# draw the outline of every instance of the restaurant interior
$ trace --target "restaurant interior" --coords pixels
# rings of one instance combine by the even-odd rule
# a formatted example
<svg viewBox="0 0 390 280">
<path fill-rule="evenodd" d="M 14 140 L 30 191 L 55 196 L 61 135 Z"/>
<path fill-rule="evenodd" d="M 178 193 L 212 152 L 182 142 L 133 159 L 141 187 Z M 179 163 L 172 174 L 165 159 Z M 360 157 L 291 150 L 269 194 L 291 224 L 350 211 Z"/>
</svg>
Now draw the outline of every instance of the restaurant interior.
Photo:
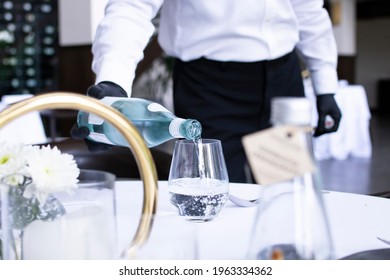
<svg viewBox="0 0 390 280">
<path fill-rule="evenodd" d="M 320 168 L 324 190 L 390 198 L 390 16 L 390 2 L 386 0 L 330 0 L 325 2 L 331 16 L 339 54 L 338 69 L 340 88 L 336 99 L 342 111 L 343 121 L 338 132 L 314 139 L 315 154 Z M 94 75 L 91 69 L 92 56 L 91 45 L 97 24 L 102 16 L 106 0 L 2 0 L 0 6 L 0 110 L 17 101 L 40 94 L 59 92 L 70 92 L 84 95 L 88 87 L 94 83 Z M 12 125 L 0 129 L 0 140 L 23 140 L 31 144 L 49 144 L 58 146 L 61 151 L 73 154 L 80 168 L 102 170 L 111 172 L 121 179 L 141 179 L 135 157 L 129 148 L 115 147 L 108 152 L 91 155 L 83 141 L 72 140 L 68 132 L 76 121 L 77 111 L 66 109 L 47 109 L 23 117 Z M 170 73 L 170 58 L 163 53 L 154 36 L 145 50 L 145 56 L 138 66 L 131 96 L 154 100 L 172 111 L 172 85 Z M 155 163 L 159 180 L 168 180 L 174 144 L 173 140 L 150 149 Z M 312 93 L 310 80 L 303 75 L 304 84 L 309 98 Z M 12 41 L 6 38 L 12 32 Z"/>
</svg>

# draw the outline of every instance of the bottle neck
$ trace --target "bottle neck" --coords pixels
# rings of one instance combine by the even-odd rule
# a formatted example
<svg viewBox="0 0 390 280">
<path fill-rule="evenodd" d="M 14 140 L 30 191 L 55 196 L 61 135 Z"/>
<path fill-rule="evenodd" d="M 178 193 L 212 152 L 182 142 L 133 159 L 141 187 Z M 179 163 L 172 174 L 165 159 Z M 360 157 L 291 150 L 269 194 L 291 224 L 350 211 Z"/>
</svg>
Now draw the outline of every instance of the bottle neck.
<svg viewBox="0 0 390 280">
<path fill-rule="evenodd" d="M 318 161 L 317 160 L 314 152 L 313 135 L 313 130 L 309 123 L 304 123 L 299 125 L 297 124 L 293 125 L 295 126 L 302 130 L 301 135 L 302 141 L 302 145 L 306 146 L 307 151 L 315 167 L 315 171 L 313 173 L 309 174 L 305 174 L 304 177 L 306 176 L 310 176 L 311 177 L 310 182 L 309 184 L 307 180 L 307 184 L 311 185 L 313 188 L 317 188 L 320 189 L 323 187 L 323 183 L 321 173 L 319 169 Z"/>
<path fill-rule="evenodd" d="M 199 122 L 195 120 L 191 119 L 174 118 L 170 124 L 169 129 L 170 134 L 175 138 L 185 138 L 189 140 L 193 140 L 201 138 L 201 126 Z"/>
<path fill-rule="evenodd" d="M 316 160 L 314 152 L 313 139 L 313 132 L 311 127 L 307 125 L 301 127 L 303 131 L 304 132 L 302 132 L 305 139 L 307 145 L 308 151 L 309 152 L 312 159 L 315 164 L 316 162 Z"/>
</svg>

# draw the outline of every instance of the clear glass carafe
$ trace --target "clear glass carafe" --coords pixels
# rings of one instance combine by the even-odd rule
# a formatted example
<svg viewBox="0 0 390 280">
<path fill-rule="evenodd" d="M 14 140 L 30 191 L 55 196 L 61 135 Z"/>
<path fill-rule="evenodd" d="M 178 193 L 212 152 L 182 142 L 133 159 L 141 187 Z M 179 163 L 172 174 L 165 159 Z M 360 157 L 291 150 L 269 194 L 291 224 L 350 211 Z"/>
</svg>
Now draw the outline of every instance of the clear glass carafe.
<svg viewBox="0 0 390 280">
<path fill-rule="evenodd" d="M 322 186 L 319 169 L 315 165 L 314 172 L 307 172 L 289 180 L 264 186 L 261 197 L 261 201 L 258 207 L 253 229 L 248 256 L 251 259 L 303 259 L 307 260 L 314 259 L 332 259 L 333 251 L 332 239 L 323 198 Z M 312 146 L 312 133 L 309 128 L 311 121 L 310 117 L 311 105 L 306 98 L 286 97 L 272 99 L 271 116 L 272 126 L 289 125 L 299 129 L 300 137 L 300 144 L 306 147 L 314 164 L 316 165 Z"/>
</svg>

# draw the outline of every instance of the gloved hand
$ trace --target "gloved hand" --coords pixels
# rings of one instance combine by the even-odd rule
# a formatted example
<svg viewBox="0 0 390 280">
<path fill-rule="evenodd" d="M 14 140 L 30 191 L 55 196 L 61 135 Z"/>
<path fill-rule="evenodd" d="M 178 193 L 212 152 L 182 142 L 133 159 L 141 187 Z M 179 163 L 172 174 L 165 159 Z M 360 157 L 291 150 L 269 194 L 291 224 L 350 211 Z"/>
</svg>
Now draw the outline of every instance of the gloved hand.
<svg viewBox="0 0 390 280">
<path fill-rule="evenodd" d="M 87 96 L 93 97 L 97 99 L 101 99 L 106 96 L 123 97 L 127 97 L 126 92 L 118 85 L 112 82 L 104 81 L 106 82 L 100 82 L 99 84 L 90 86 L 87 91 Z M 77 123 L 70 129 L 70 134 L 73 139 L 84 140 L 87 146 L 89 151 L 94 152 L 105 151 L 111 148 L 112 146 L 104 143 L 100 143 L 91 141 L 87 138 L 90 133 L 89 129 L 86 127 L 78 127 Z"/>
<path fill-rule="evenodd" d="M 316 130 L 315 129 L 314 137 L 320 136 L 326 133 L 336 132 L 339 126 L 341 118 L 341 112 L 334 98 L 334 94 L 323 94 L 321 95 L 317 95 L 316 103 L 317 107 L 318 115 L 318 122 Z M 334 122 L 328 120 L 325 116 L 330 116 Z"/>
</svg>

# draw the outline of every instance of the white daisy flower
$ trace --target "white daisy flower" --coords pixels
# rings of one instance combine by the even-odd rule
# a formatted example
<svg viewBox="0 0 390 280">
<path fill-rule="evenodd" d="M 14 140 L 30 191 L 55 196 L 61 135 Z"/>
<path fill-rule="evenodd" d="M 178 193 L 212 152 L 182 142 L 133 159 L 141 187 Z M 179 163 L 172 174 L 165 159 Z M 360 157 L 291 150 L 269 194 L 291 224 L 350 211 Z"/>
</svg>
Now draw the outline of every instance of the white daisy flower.
<svg viewBox="0 0 390 280">
<path fill-rule="evenodd" d="M 70 192 L 74 189 L 77 188 L 78 178 L 80 172 L 72 155 L 68 154 L 62 154 L 57 147 L 52 148 L 49 146 L 44 146 L 42 147 L 36 147 L 32 153 L 30 153 L 27 159 L 27 171 L 32 180 L 32 184 L 26 190 L 26 195 L 34 194 L 38 199 L 39 201 L 43 202 L 49 194 L 57 192 Z"/>
<path fill-rule="evenodd" d="M 25 169 L 27 162 L 28 154 L 32 151 L 32 146 L 21 144 L 11 144 L 4 142 L 0 142 L 0 177 L 6 175 L 17 173 L 26 174 L 26 169 Z"/>
</svg>

